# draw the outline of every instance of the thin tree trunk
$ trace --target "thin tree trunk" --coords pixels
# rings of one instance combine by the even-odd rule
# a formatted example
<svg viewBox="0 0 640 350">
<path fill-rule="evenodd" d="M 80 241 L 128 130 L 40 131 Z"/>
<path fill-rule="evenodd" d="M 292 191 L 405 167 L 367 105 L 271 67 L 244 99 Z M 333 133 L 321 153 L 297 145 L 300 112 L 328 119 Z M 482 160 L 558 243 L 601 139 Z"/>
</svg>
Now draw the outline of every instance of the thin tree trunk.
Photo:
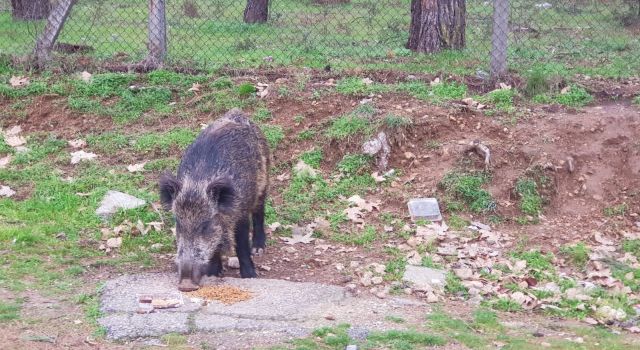
<svg viewBox="0 0 640 350">
<path fill-rule="evenodd" d="M 244 13 L 244 23 L 263 23 L 267 22 L 268 18 L 268 14 L 269 0 L 248 0 Z"/>
<path fill-rule="evenodd" d="M 494 0 L 493 28 L 492 39 L 492 45 L 490 65 L 491 75 L 494 78 L 498 78 L 507 72 L 507 60 L 508 38 L 509 29 L 508 25 L 509 17 L 509 0 Z"/>
<path fill-rule="evenodd" d="M 40 35 L 36 43 L 35 51 L 36 63 L 39 67 L 43 67 L 50 60 L 50 53 L 68 17 L 75 2 L 75 0 L 59 0 L 56 4 L 48 18 L 47 23 L 43 31 Z"/>
<path fill-rule="evenodd" d="M 37 20 L 46 19 L 49 14 L 51 6 L 49 0 L 11 0 L 12 12 L 12 16 L 14 20 Z"/>
<path fill-rule="evenodd" d="M 465 4 L 465 0 L 412 0 L 411 7 L 411 20 L 409 38 L 407 44 L 407 48 L 417 52 L 424 52 L 431 53 L 438 52 L 443 49 L 462 49 L 465 45 L 466 8 Z"/>
<path fill-rule="evenodd" d="M 167 51 L 166 23 L 165 4 L 165 0 L 149 0 L 148 36 L 148 45 L 149 53 L 144 63 L 153 67 L 157 67 L 163 64 Z"/>
</svg>

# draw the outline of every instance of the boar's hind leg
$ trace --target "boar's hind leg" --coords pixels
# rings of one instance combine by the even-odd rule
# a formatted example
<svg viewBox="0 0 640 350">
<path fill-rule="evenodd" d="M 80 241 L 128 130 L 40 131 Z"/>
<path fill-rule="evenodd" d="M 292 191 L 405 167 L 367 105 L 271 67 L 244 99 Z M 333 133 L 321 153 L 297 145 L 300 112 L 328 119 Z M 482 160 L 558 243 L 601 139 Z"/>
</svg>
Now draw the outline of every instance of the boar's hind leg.
<svg viewBox="0 0 640 350">
<path fill-rule="evenodd" d="M 242 278 L 250 278 L 257 277 L 252 259 L 251 258 L 251 248 L 249 238 L 249 220 L 247 218 L 242 220 L 237 224 L 235 234 L 236 252 L 240 265 L 240 274 Z"/>
<path fill-rule="evenodd" d="M 263 196 L 259 201 L 259 203 L 255 211 L 252 215 L 253 232 L 252 243 L 252 253 L 259 256 L 264 253 L 266 242 L 266 238 L 264 228 L 265 206 L 265 197 Z"/>
<path fill-rule="evenodd" d="M 223 267 L 222 265 L 221 254 L 217 251 L 209 262 L 209 264 L 207 268 L 207 275 L 209 276 L 213 276 L 222 277 L 223 273 Z"/>
</svg>

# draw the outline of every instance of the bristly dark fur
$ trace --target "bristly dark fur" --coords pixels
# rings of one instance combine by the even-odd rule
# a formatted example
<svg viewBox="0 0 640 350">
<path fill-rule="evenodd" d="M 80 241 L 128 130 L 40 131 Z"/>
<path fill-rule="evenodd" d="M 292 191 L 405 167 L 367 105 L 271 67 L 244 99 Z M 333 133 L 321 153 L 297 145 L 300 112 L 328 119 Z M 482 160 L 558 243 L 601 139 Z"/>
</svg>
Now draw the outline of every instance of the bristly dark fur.
<svg viewBox="0 0 640 350">
<path fill-rule="evenodd" d="M 178 171 L 177 178 L 165 173 L 160 180 L 160 197 L 165 208 L 170 208 L 176 217 L 178 252 L 177 260 L 180 267 L 181 280 L 190 277 L 196 285 L 199 281 L 202 269 L 217 275 L 221 273 L 220 250 L 229 246 L 231 242 L 235 242 L 236 252 L 240 261 L 242 277 L 255 277 L 256 273 L 251 258 L 249 238 L 249 223 L 252 218 L 254 228 L 253 247 L 258 251 L 263 250 L 265 245 L 264 228 L 264 205 L 268 185 L 269 151 L 267 143 L 260 129 L 249 120 L 240 110 L 234 109 L 205 129 L 187 149 L 182 158 Z"/>
</svg>

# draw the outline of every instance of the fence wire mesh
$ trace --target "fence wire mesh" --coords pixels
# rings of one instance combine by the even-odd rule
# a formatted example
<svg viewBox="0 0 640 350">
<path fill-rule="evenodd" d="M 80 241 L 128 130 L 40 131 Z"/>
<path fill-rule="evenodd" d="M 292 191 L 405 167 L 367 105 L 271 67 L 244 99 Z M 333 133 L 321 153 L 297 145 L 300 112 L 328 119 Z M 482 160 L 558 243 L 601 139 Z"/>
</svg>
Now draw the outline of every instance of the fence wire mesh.
<svg viewBox="0 0 640 350">
<path fill-rule="evenodd" d="M 525 69 L 539 62 L 551 62 L 570 67 L 607 67 L 612 71 L 640 71 L 640 0 L 495 0 L 508 6 L 508 25 L 494 25 L 494 1 L 466 0 L 466 45 L 464 49 L 431 55 L 418 55 L 405 48 L 411 20 L 411 0 L 249 0 L 253 3 L 268 3 L 267 23 L 245 24 L 246 0 L 77 0 L 53 50 L 60 54 L 80 53 L 99 59 L 111 59 L 115 57 L 132 62 L 145 58 L 149 53 L 150 3 L 160 2 L 165 4 L 166 32 L 166 60 L 172 64 L 202 66 L 255 64 L 267 61 L 282 64 L 324 64 L 334 62 L 345 62 L 349 64 L 444 61 L 468 67 L 489 67 L 492 55 L 492 41 L 493 27 L 505 32 L 493 39 L 505 41 L 510 69 Z M 18 56 L 30 54 L 44 28 L 49 7 L 54 11 L 61 0 L 0 0 L 0 54 Z"/>
</svg>

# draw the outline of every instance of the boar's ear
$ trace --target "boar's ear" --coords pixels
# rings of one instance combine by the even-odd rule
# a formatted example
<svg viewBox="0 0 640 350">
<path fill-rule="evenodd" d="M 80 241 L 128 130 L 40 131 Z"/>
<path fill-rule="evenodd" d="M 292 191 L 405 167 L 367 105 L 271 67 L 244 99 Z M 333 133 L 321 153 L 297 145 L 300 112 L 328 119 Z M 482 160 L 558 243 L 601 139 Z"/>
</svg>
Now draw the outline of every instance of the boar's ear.
<svg viewBox="0 0 640 350">
<path fill-rule="evenodd" d="M 235 192 L 234 188 L 230 179 L 226 178 L 217 179 L 210 183 L 207 188 L 206 192 L 211 201 L 215 204 L 220 211 L 228 211 L 232 209 L 234 205 L 235 196 Z"/>
<path fill-rule="evenodd" d="M 171 210 L 173 201 L 175 200 L 177 194 L 180 190 L 181 184 L 173 174 L 165 173 L 161 175 L 159 182 L 161 203 L 166 210 Z"/>
</svg>

